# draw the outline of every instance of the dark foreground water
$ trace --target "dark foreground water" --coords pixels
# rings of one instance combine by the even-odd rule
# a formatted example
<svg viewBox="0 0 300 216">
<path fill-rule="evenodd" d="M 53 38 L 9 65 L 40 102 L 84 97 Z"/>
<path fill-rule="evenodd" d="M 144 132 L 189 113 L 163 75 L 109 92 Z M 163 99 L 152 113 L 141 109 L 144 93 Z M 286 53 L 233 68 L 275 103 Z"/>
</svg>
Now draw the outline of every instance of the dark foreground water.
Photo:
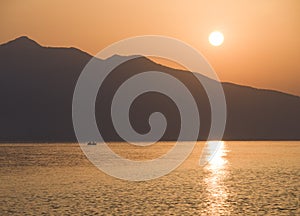
<svg viewBox="0 0 300 216">
<path fill-rule="evenodd" d="M 224 142 L 216 157 L 204 168 L 199 166 L 198 162 L 204 143 L 199 142 L 188 160 L 180 167 L 168 175 L 158 179 L 144 182 L 134 182 L 119 180 L 106 175 L 93 166 L 86 158 L 77 144 L 0 144 L 0 215 L 300 215 L 300 142 Z M 117 143 L 111 144 L 111 148 L 116 152 L 130 159 L 141 160 L 154 158 L 167 151 L 174 143 L 161 142 L 150 148 L 143 149 Z"/>
</svg>

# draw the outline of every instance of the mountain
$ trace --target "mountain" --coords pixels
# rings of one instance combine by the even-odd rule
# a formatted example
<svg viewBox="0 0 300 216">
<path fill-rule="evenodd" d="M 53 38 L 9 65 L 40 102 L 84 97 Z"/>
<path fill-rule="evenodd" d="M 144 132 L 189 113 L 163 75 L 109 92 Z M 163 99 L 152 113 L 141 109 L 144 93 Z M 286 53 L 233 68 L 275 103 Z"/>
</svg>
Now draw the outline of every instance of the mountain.
<svg viewBox="0 0 300 216">
<path fill-rule="evenodd" d="M 62 48 L 44 47 L 26 37 L 21 37 L 7 43 L 0 45 L 0 96 L 1 100 L 0 113 L 0 141 L 19 142 L 17 141 L 43 142 L 75 141 L 72 119 L 72 99 L 76 82 L 81 72 L 92 56 L 75 48 Z M 264 90 L 228 83 L 222 83 L 226 97 L 228 117 L 224 136 L 224 140 L 300 140 L 300 97 L 269 90 Z M 120 85 L 128 78 L 143 71 L 162 71 L 175 77 L 185 84 L 195 99 L 200 113 L 201 127 L 199 139 L 205 139 L 208 133 L 211 119 L 208 98 L 203 88 L 194 76 L 200 76 L 213 84 L 215 81 L 206 78 L 199 74 L 175 69 L 160 65 L 143 56 L 122 64 L 111 72 L 101 87 L 101 96 L 99 93 L 96 102 L 96 117 L 99 129 L 105 139 L 114 141 L 121 140 L 115 131 L 110 118 L 110 107 L 113 96 Z M 132 105 L 130 112 L 130 117 L 132 125 L 139 133 L 145 133 L 149 130 L 148 119 L 149 115 L 156 111 L 162 112 L 168 121 L 168 126 L 162 140 L 173 140 L 177 138 L 180 127 L 180 116 L 174 102 L 162 94 L 150 92 L 139 97 Z M 126 58 L 117 55 L 110 58 Z M 101 63 L 110 59 L 103 60 L 99 59 Z M 182 94 L 174 89 L 178 95 Z"/>
</svg>

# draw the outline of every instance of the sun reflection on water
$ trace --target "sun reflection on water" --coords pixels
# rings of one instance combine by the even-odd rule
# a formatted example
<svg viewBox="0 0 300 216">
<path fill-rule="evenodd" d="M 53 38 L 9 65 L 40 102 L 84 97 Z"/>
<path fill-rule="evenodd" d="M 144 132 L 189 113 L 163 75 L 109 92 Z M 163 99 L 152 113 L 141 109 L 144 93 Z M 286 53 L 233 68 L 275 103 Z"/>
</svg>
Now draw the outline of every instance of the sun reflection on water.
<svg viewBox="0 0 300 216">
<path fill-rule="evenodd" d="M 210 159 L 205 167 L 206 176 L 204 180 L 206 187 L 207 198 L 209 205 L 207 211 L 210 215 L 221 215 L 226 214 L 229 210 L 227 205 L 226 200 L 228 196 L 228 191 L 225 185 L 224 180 L 228 175 L 227 166 L 228 168 L 228 162 L 226 158 L 227 152 L 228 152 L 226 148 L 225 142 L 215 141 L 210 141 L 207 143 L 208 147 L 218 145 L 218 150 L 213 155 L 207 155 Z"/>
</svg>

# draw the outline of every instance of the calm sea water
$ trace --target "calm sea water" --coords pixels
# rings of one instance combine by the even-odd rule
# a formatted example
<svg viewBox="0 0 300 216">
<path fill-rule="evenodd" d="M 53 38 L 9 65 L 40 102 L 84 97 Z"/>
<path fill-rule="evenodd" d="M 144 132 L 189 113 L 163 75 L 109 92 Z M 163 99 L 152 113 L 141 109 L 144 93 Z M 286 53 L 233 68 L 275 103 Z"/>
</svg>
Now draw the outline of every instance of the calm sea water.
<svg viewBox="0 0 300 216">
<path fill-rule="evenodd" d="M 190 157 L 177 169 L 171 173 L 158 179 L 144 182 L 133 182 L 116 179 L 105 174 L 93 166 L 86 158 L 77 144 L 0 144 L 0 215 L 71 215 L 75 214 L 86 215 L 300 215 L 300 142 L 224 142 L 213 160 L 206 167 L 199 167 L 198 162 L 204 143 L 199 141 Z M 148 148 L 139 148 L 120 143 L 111 143 L 111 148 L 120 155 L 135 160 L 142 160 L 154 158 L 166 152 L 174 143 L 162 142 Z"/>
</svg>

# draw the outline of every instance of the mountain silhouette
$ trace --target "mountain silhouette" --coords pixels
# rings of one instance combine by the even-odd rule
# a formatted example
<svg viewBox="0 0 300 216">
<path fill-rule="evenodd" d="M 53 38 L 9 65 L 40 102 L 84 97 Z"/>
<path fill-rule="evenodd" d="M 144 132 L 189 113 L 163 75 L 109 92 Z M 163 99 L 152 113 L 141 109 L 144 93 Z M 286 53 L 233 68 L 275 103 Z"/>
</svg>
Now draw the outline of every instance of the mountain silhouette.
<svg viewBox="0 0 300 216">
<path fill-rule="evenodd" d="M 62 48 L 44 47 L 27 37 L 23 36 L 7 43 L 0 45 L 0 141 L 5 142 L 69 142 L 76 141 L 72 121 L 72 100 L 75 86 L 81 72 L 92 56 L 76 48 Z M 227 122 L 224 136 L 224 140 L 300 140 L 300 97 L 276 91 L 259 89 L 228 83 L 222 83 L 227 103 Z M 110 115 L 110 108 L 113 96 L 123 82 L 134 75 L 144 71 L 161 71 L 177 78 L 187 87 L 195 99 L 200 113 L 201 127 L 199 134 L 199 139 L 206 139 L 209 131 L 211 120 L 211 112 L 208 98 L 204 89 L 194 76 L 199 76 L 214 85 L 216 81 L 208 79 L 200 74 L 170 68 L 156 63 L 142 56 L 126 62 L 115 68 L 105 80 L 99 91 L 95 106 L 97 123 L 100 132 L 106 140 L 115 141 L 122 141 L 114 129 Z M 178 109 L 172 100 L 160 93 L 150 92 L 140 96 L 132 105 L 130 111 L 130 118 L 133 128 L 140 133 L 145 133 L 150 130 L 148 119 L 151 113 L 159 111 L 164 114 L 168 122 L 168 126 L 162 140 L 176 140 L 180 129 L 180 117 Z M 117 55 L 110 58 L 127 58 Z M 99 59 L 101 63 L 110 59 L 103 60 Z"/>
</svg>

